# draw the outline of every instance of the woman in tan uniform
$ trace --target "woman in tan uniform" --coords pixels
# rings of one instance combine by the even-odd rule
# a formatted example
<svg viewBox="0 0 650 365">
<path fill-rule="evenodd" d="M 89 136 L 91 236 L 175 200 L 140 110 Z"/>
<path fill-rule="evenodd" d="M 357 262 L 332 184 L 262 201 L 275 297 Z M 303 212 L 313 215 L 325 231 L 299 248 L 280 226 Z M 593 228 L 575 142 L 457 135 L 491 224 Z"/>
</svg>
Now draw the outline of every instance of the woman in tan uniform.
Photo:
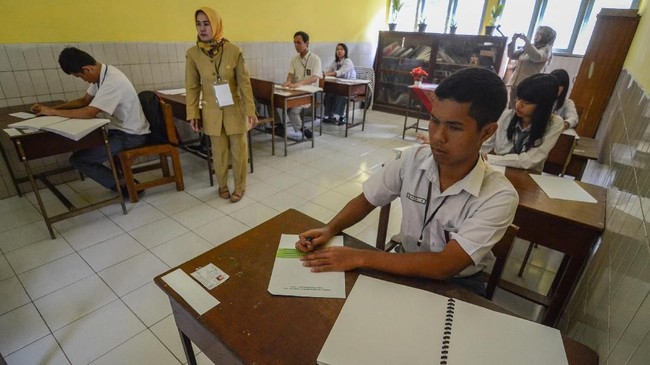
<svg viewBox="0 0 650 365">
<path fill-rule="evenodd" d="M 238 202 L 243 196 L 246 188 L 247 160 L 248 156 L 247 143 L 247 131 L 254 126 L 257 122 L 249 75 L 241 49 L 224 38 L 222 19 L 214 9 L 203 7 L 195 12 L 197 35 L 197 45 L 187 50 L 186 58 L 186 93 L 187 117 L 193 129 L 198 132 L 201 128 L 211 139 L 214 166 L 219 187 L 218 193 L 221 198 L 228 199 L 232 202 Z M 229 151 L 232 158 L 234 189 L 231 194 L 227 183 L 229 159 Z"/>
</svg>

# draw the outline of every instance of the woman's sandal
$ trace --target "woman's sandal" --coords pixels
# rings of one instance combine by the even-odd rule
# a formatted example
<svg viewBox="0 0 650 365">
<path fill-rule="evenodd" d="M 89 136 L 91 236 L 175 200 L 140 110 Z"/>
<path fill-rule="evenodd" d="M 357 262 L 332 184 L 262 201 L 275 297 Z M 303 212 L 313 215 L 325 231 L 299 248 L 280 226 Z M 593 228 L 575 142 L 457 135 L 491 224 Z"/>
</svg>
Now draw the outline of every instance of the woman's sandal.
<svg viewBox="0 0 650 365">
<path fill-rule="evenodd" d="M 239 202 L 243 197 L 245 192 L 243 191 L 239 192 L 233 192 L 230 196 L 230 201 L 234 203 Z"/>
<path fill-rule="evenodd" d="M 231 195 L 228 187 L 218 188 L 218 196 L 224 199 L 231 199 Z"/>
</svg>

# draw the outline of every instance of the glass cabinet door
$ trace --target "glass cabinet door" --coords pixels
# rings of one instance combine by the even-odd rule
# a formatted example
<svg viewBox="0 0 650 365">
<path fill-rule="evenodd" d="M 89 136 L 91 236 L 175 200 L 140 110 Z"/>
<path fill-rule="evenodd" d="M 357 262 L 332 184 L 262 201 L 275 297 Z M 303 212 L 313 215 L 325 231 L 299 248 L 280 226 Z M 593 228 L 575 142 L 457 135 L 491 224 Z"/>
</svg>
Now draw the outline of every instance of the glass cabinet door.
<svg viewBox="0 0 650 365">
<path fill-rule="evenodd" d="M 457 35 L 459 36 L 441 36 L 439 42 L 433 74 L 431 79 L 433 83 L 439 83 L 443 79 L 461 69 L 472 67 L 481 67 L 498 73 L 503 51 L 503 41 L 499 42 L 495 42 L 495 37 L 469 36 Z"/>
</svg>

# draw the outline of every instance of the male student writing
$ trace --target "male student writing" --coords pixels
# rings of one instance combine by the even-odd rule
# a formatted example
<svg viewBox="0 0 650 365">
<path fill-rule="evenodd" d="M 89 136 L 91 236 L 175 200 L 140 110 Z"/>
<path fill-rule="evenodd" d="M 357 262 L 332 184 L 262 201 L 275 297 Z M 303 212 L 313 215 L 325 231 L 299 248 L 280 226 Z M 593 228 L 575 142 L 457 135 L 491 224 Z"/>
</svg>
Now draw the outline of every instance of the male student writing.
<svg viewBox="0 0 650 365">
<path fill-rule="evenodd" d="M 32 107 L 32 111 L 41 115 L 53 115 L 71 118 L 80 118 L 85 119 L 94 118 L 101 112 L 107 113 L 110 120 L 108 137 L 112 156 L 123 150 L 139 147 L 144 144 L 150 131 L 135 89 L 126 76 L 115 67 L 98 63 L 90 54 L 73 47 L 63 49 L 58 60 L 62 69 L 66 74 L 75 76 L 90 84 L 84 96 L 80 98 L 52 107 L 37 104 Z M 70 158 L 71 165 L 87 176 L 109 189 L 117 191 L 111 170 L 103 164 L 109 159 L 104 145 L 74 152 Z"/>
<path fill-rule="evenodd" d="M 325 227 L 303 232 L 296 244 L 297 249 L 310 253 L 302 257 L 303 264 L 315 272 L 328 271 L 344 271 L 362 267 L 403 275 L 451 281 L 478 294 L 484 294 L 484 285 L 480 273 L 493 258 L 491 248 L 503 235 L 507 227 L 513 221 L 518 199 L 516 191 L 503 174 L 494 170 L 480 158 L 479 153 L 482 143 L 494 133 L 497 127 L 496 123 L 506 104 L 507 99 L 505 86 L 500 78 L 490 71 L 476 68 L 462 70 L 443 80 L 436 90 L 429 125 L 430 144 L 411 148 L 403 153 L 401 159 L 393 161 L 369 178 L 363 185 L 363 193 L 350 201 Z M 402 248 L 399 254 L 339 247 L 318 249 L 318 245 L 325 243 L 334 235 L 360 221 L 376 207 L 386 205 L 397 197 L 401 198 L 403 214 L 401 225 Z"/>
</svg>

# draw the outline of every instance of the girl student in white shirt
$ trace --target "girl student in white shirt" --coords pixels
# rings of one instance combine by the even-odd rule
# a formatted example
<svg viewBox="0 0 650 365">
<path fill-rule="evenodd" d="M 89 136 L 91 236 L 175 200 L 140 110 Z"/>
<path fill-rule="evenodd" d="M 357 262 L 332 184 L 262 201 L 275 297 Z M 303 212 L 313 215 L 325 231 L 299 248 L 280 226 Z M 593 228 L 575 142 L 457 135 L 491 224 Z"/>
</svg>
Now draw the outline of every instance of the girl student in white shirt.
<svg viewBox="0 0 650 365">
<path fill-rule="evenodd" d="M 559 116 L 552 114 L 553 106 L 557 97 L 559 88 L 557 79 L 549 74 L 535 74 L 523 80 L 519 85 L 514 109 L 506 109 L 497 122 L 498 126 L 496 133 L 485 141 L 481 149 L 484 159 L 493 165 L 506 166 L 541 172 L 549 152 L 555 144 L 563 129 L 563 121 Z"/>
<path fill-rule="evenodd" d="M 342 43 L 338 43 L 335 52 L 335 60 L 324 69 L 324 76 L 331 76 L 346 79 L 356 79 L 356 74 L 353 63 L 348 57 L 348 49 L 346 44 Z M 346 106 L 347 98 L 342 96 L 336 95 L 326 94 L 324 100 L 324 120 L 327 121 L 336 123 L 340 125 L 344 123 L 344 119 L 343 114 Z"/>
<path fill-rule="evenodd" d="M 579 121 L 579 119 L 575 104 L 571 99 L 567 98 L 567 95 L 570 83 L 570 78 L 568 72 L 563 69 L 557 69 L 549 73 L 558 79 L 559 85 L 558 95 L 553 108 L 553 112 L 562 118 L 564 122 L 563 127 L 564 130 L 575 128 Z"/>
</svg>

